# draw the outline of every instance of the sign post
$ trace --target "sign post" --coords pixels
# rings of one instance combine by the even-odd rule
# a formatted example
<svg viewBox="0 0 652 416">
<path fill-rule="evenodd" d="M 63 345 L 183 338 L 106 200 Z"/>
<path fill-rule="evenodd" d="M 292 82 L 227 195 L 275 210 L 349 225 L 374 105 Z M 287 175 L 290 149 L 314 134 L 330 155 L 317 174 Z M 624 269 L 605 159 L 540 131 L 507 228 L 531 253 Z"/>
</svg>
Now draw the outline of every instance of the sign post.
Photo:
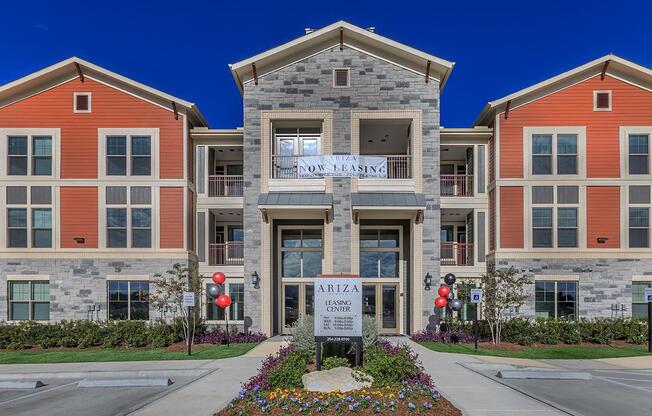
<svg viewBox="0 0 652 416">
<path fill-rule="evenodd" d="M 481 303 L 483 295 L 483 289 L 471 289 L 471 303 L 475 305 L 475 313 L 473 322 L 474 340 L 474 344 L 476 351 L 478 348 L 478 314 L 479 304 Z"/>
<path fill-rule="evenodd" d="M 356 366 L 360 366 L 362 359 L 362 282 L 358 275 L 341 275 L 320 275 L 314 279 L 314 308 L 315 314 L 314 319 L 316 350 L 316 361 L 317 371 L 321 370 L 321 343 L 326 342 L 356 343 Z"/>
<path fill-rule="evenodd" d="M 187 307 L 187 352 L 188 356 L 191 356 L 192 350 L 192 329 L 190 323 L 190 319 L 192 311 L 192 308 L 195 304 L 195 296 L 194 292 L 184 291 L 183 294 L 183 307 Z"/>
<path fill-rule="evenodd" d="M 652 288 L 645 288 L 645 296 L 648 306 L 648 352 L 652 352 Z"/>
</svg>

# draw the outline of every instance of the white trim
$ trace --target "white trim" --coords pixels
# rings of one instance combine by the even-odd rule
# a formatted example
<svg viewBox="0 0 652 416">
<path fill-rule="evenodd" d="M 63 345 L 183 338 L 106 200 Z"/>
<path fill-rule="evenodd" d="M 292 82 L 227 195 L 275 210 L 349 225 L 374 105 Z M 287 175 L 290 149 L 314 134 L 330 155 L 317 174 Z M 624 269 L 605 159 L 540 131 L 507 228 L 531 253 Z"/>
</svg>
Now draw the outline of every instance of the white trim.
<svg viewBox="0 0 652 416">
<path fill-rule="evenodd" d="M 98 128 L 98 180 L 103 181 L 132 182 L 150 180 L 158 180 L 160 177 L 160 128 Z M 126 169 L 126 175 L 107 175 L 106 170 L 106 160 L 107 156 L 106 147 L 106 140 L 107 136 L 126 136 L 127 140 Z M 150 175 L 131 175 L 131 136 L 151 136 L 150 156 L 151 160 L 151 168 Z"/>
<path fill-rule="evenodd" d="M 575 181 L 586 178 L 586 126 L 528 126 L 523 128 L 523 180 L 538 179 L 548 179 L 555 182 L 568 180 Z M 536 175 L 532 173 L 532 139 L 533 135 L 552 135 L 552 174 L 548 175 Z M 557 136 L 566 134 L 577 136 L 577 174 L 557 174 Z"/>
<path fill-rule="evenodd" d="M 92 93 L 90 92 L 77 92 L 73 93 L 73 112 L 76 113 L 91 113 L 92 111 Z M 79 96 L 87 96 L 88 98 L 88 109 L 86 110 L 78 110 L 77 107 L 77 97 Z"/>
<path fill-rule="evenodd" d="M 639 179 L 644 180 L 647 184 L 652 178 L 652 155 L 651 151 L 652 139 L 652 126 L 620 126 L 619 130 L 620 142 L 620 178 L 627 180 L 634 180 Z M 648 174 L 629 174 L 629 152 L 628 139 L 630 135 L 648 135 Z"/>
<path fill-rule="evenodd" d="M 7 186 L 2 188 L 0 206 L 2 209 L 0 211 L 0 250 L 10 253 L 30 251 L 53 252 L 60 248 L 60 235 L 58 222 L 59 214 L 56 195 L 58 196 L 58 188 L 49 184 L 41 185 L 34 183 L 17 183 L 8 185 L 9 186 L 22 187 L 26 188 L 26 202 L 19 204 L 7 204 L 6 193 Z M 27 216 L 26 221 L 27 243 L 27 247 L 8 247 L 9 242 L 8 235 L 8 208 L 25 209 Z M 32 247 L 33 243 L 33 225 L 32 218 L 33 210 L 38 208 L 50 209 L 50 213 L 51 231 L 52 235 L 50 247 Z M 50 187 L 50 204 L 34 204 L 31 200 L 31 188 L 37 186 Z"/>
<path fill-rule="evenodd" d="M 147 275 L 107 275 L 106 278 L 107 281 L 124 281 L 129 280 L 134 281 L 132 280 L 141 281 L 149 281 L 151 276 Z"/>
<path fill-rule="evenodd" d="M 12 275 L 10 274 L 6 276 L 6 280 L 9 281 L 49 281 L 50 279 L 50 275 L 30 274 Z"/>
<path fill-rule="evenodd" d="M 632 278 L 632 282 L 645 282 L 647 283 L 652 282 L 652 276 L 650 275 L 633 275 Z"/>
<path fill-rule="evenodd" d="M 26 127 L 22 128 L 0 128 L 0 165 L 6 166 L 0 170 L 0 181 L 6 180 L 13 184 L 15 181 L 26 180 L 33 181 L 38 180 L 59 179 L 61 162 L 60 151 L 60 146 L 61 128 L 37 128 Z M 27 175 L 8 175 L 8 136 L 27 136 L 28 140 L 27 163 Z M 50 136 L 52 139 L 52 152 L 51 175 L 32 175 L 33 146 L 32 139 L 35 136 Z"/>
<path fill-rule="evenodd" d="M 579 281 L 580 276 L 576 274 L 562 275 L 550 274 L 552 275 L 544 274 L 546 275 L 540 274 L 535 274 L 534 280 L 537 281 Z"/>
<path fill-rule="evenodd" d="M 544 204 L 540 203 L 535 204 L 532 202 L 533 194 L 533 186 L 525 186 L 524 189 L 524 246 L 526 250 L 533 251 L 584 250 L 587 246 L 586 236 L 587 232 L 586 223 L 586 197 L 585 187 L 576 185 L 563 185 L 555 186 L 550 184 L 534 186 L 553 187 L 553 203 L 548 203 Z M 533 208 L 552 208 L 552 247 L 533 247 L 533 233 L 532 214 Z M 577 247 L 558 247 L 558 208 L 573 208 L 577 210 Z M 559 203 L 557 199 L 558 191 L 558 186 L 569 186 L 578 188 L 578 203 Z"/>
<path fill-rule="evenodd" d="M 598 112 L 608 112 L 612 111 L 612 94 L 613 96 L 612 90 L 594 90 L 593 93 L 593 111 Z M 607 93 L 608 95 L 608 107 L 606 108 L 598 108 L 597 103 L 597 98 L 598 94 L 602 94 L 603 93 Z"/>
<path fill-rule="evenodd" d="M 108 183 L 98 186 L 98 248 L 103 251 L 109 252 L 132 251 L 143 253 L 155 251 L 160 251 L 160 205 L 158 197 L 159 193 L 159 187 L 151 184 L 144 185 Z M 108 247 L 107 216 L 107 208 L 122 208 L 126 209 L 126 221 L 127 243 L 126 247 Z M 151 210 L 151 247 L 132 247 L 132 208 L 146 208 Z M 106 187 L 122 187 L 126 188 L 126 204 L 109 204 L 106 199 Z M 131 201 L 131 187 L 146 187 L 150 189 L 150 204 L 133 204 Z"/>
</svg>

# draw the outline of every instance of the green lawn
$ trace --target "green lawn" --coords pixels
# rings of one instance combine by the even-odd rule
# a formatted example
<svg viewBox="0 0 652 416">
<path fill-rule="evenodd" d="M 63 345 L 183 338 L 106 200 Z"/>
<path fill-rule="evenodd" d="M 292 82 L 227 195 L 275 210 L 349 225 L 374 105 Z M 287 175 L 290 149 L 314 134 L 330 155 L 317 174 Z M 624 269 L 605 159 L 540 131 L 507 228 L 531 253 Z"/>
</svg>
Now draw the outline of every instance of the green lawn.
<svg viewBox="0 0 652 416">
<path fill-rule="evenodd" d="M 448 344 L 429 342 L 423 342 L 422 345 L 432 350 L 440 352 L 507 357 L 514 358 L 539 359 L 589 359 L 612 358 L 651 355 L 647 350 L 647 345 L 607 346 L 609 345 L 557 345 L 530 347 L 516 351 L 510 351 L 480 347 L 476 351 L 473 344 Z"/>
<path fill-rule="evenodd" d="M 224 345 L 196 348 L 190 357 L 185 352 L 171 352 L 164 349 L 140 348 L 119 348 L 65 349 L 29 350 L 14 351 L 10 350 L 0 350 L 0 364 L 58 363 L 87 362 L 136 361 L 207 359 L 218 359 L 234 357 L 246 353 L 258 344 L 254 343 L 233 344 L 228 347 Z"/>
</svg>

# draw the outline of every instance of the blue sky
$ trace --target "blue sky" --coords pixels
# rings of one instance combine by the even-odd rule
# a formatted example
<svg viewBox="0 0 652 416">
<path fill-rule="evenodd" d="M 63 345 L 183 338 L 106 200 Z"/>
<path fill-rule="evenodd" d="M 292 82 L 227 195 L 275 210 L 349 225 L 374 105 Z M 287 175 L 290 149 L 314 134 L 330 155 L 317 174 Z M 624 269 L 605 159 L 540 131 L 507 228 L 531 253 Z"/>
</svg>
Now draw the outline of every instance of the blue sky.
<svg viewBox="0 0 652 416">
<path fill-rule="evenodd" d="M 132 1 L 77 2 L 38 1 L 10 2 L 3 5 L 0 33 L 0 85 L 74 55 L 184 99 L 197 103 L 213 128 L 228 128 L 242 125 L 242 101 L 227 65 L 302 35 L 304 27 L 318 28 L 342 19 L 363 27 L 376 26 L 377 33 L 457 63 L 442 96 L 442 125 L 449 127 L 469 127 L 487 101 L 500 97 L 611 52 L 652 68 L 652 1 L 624 1 L 612 2 L 567 0 L 478 2 L 425 0 L 421 2 L 389 1 L 360 2 L 252 1 Z"/>
</svg>

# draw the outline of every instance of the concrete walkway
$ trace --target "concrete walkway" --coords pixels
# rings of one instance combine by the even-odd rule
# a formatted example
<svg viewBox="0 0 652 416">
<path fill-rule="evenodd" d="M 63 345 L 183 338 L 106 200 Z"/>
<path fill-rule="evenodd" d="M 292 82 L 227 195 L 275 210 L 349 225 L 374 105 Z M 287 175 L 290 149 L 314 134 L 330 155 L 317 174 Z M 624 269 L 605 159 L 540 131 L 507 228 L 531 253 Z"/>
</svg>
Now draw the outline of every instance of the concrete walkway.
<svg viewBox="0 0 652 416">
<path fill-rule="evenodd" d="M 257 373 L 263 359 L 270 354 L 276 353 L 282 346 L 287 344 L 287 340 L 282 337 L 274 337 L 265 341 L 244 355 L 239 357 L 211 361 L 205 364 L 202 368 L 211 368 L 211 372 L 197 380 L 171 393 L 131 414 L 133 416 L 155 416 L 178 415 L 209 416 L 226 406 L 239 391 L 242 383 Z"/>
<path fill-rule="evenodd" d="M 555 416 L 566 414 L 538 401 L 466 368 L 459 364 L 478 362 L 479 357 L 461 354 L 441 353 L 430 350 L 406 338 L 398 338 L 394 342 L 408 344 L 419 356 L 427 372 L 431 375 L 438 390 L 466 416 L 530 415 L 535 416 Z"/>
</svg>

